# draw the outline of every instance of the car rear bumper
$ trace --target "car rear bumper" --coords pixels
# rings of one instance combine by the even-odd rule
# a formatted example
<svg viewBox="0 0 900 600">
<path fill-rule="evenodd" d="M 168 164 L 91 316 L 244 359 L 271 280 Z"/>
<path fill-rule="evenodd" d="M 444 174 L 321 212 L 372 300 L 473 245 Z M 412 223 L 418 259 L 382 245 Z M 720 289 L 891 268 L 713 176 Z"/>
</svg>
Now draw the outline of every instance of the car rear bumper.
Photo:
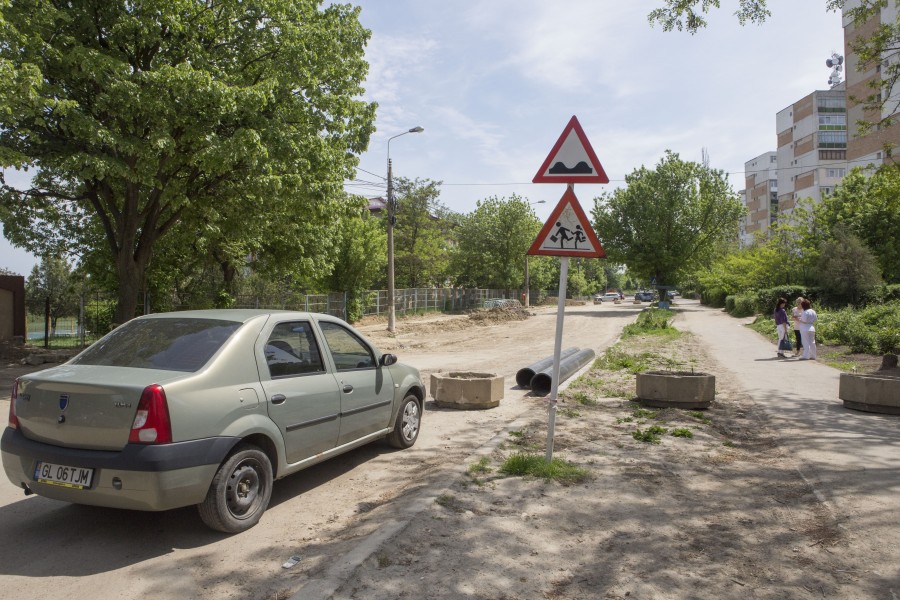
<svg viewBox="0 0 900 600">
<path fill-rule="evenodd" d="M 154 446 L 128 444 L 119 452 L 64 448 L 27 439 L 18 429 L 6 428 L 0 441 L 0 449 L 4 471 L 14 485 L 27 488 L 41 496 L 73 503 L 128 509 L 153 511 L 166 510 L 199 503 L 204 499 L 212 479 L 219 465 L 238 439 L 230 437 L 220 437 Z M 34 475 L 35 466 L 39 461 L 94 470 L 90 489 L 78 489 L 37 482 Z"/>
</svg>

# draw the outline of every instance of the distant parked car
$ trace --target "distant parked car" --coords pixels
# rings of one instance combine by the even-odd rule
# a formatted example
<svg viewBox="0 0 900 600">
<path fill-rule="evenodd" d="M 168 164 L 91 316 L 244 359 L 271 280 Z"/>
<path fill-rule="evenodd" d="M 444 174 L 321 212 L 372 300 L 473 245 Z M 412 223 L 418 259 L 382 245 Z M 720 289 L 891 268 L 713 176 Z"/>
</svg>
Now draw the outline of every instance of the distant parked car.
<svg viewBox="0 0 900 600">
<path fill-rule="evenodd" d="M 613 292 L 609 292 L 604 294 L 598 298 L 601 302 L 612 302 L 620 299 L 620 294 Z"/>
<path fill-rule="evenodd" d="M 641 301 L 647 301 L 647 302 L 655 300 L 655 293 L 648 291 L 640 291 L 635 293 L 635 299 Z"/>
<path fill-rule="evenodd" d="M 426 390 L 416 369 L 399 364 L 394 354 L 383 354 L 347 323 L 327 315 L 301 312 L 250 310 L 212 310 L 155 314 L 134 319 L 116 329 L 65 364 L 20 378 L 13 389 L 8 424 L 0 442 L 4 471 L 13 484 L 29 493 L 76 504 L 155 511 L 197 504 L 201 519 L 210 527 L 231 534 L 255 526 L 270 502 L 273 481 L 369 442 L 384 438 L 394 447 L 408 448 L 417 441 Z"/>
</svg>

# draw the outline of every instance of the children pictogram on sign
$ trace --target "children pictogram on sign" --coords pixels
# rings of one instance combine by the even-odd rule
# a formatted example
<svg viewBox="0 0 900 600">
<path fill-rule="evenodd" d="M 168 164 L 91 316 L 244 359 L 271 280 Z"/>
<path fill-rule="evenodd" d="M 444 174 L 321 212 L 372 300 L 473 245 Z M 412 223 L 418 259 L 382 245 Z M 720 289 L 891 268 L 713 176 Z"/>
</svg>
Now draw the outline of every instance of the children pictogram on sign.
<svg viewBox="0 0 900 600">
<path fill-rule="evenodd" d="M 571 189 L 567 190 L 550 217 L 544 225 L 527 254 L 534 255 L 573 256 L 591 258 L 604 258 L 606 255 L 584 212 Z"/>
<path fill-rule="evenodd" d="M 556 223 L 557 230 L 555 234 L 550 236 L 550 240 L 555 243 L 558 239 L 560 244 L 560 249 L 566 248 L 565 243 L 571 239 L 573 239 L 568 235 L 572 232 L 561 224 L 561 221 Z"/>
</svg>

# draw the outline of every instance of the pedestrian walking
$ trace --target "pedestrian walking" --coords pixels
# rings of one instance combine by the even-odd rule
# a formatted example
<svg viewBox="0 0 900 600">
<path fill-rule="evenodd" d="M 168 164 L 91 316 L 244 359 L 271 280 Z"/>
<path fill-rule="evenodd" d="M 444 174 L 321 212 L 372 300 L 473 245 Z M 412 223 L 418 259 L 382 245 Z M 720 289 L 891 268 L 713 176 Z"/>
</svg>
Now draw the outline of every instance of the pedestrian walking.
<svg viewBox="0 0 900 600">
<path fill-rule="evenodd" d="M 817 320 L 817 314 L 811 307 L 810 300 L 804 299 L 801 303 L 802 312 L 799 318 L 801 338 L 803 345 L 803 355 L 801 360 L 816 360 L 817 356 L 816 352 L 815 329 L 815 324 Z"/>
<path fill-rule="evenodd" d="M 785 308 L 787 302 L 785 298 L 779 298 L 776 303 L 774 314 L 774 318 L 778 337 L 777 354 L 778 358 L 785 358 L 784 350 L 791 349 L 789 335 L 789 326 L 787 314 Z"/>
<path fill-rule="evenodd" d="M 800 323 L 799 318 L 803 311 L 801 304 L 805 298 L 801 296 L 796 299 L 795 305 L 792 309 L 792 320 L 795 339 L 795 345 L 794 356 L 798 356 L 801 352 L 803 347 L 801 334 L 800 331 Z"/>
</svg>

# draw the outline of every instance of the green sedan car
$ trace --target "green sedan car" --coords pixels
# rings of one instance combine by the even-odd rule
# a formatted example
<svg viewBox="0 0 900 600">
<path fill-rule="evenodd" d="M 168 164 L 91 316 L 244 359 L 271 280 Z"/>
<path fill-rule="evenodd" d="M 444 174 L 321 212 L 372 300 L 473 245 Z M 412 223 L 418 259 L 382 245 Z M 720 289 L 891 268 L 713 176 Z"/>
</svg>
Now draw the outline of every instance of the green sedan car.
<svg viewBox="0 0 900 600">
<path fill-rule="evenodd" d="M 232 534 L 256 525 L 269 504 L 273 481 L 372 441 L 384 438 L 394 447 L 407 448 L 417 442 L 426 391 L 418 371 L 377 350 L 360 333 L 338 318 L 315 313 L 256 310 L 209 310 L 147 315 L 122 325 L 65 364 L 20 378 L 14 387 L 8 425 L 0 441 L 3 467 L 10 480 L 26 492 L 67 502 L 116 508 L 157 511 L 197 504 L 202 520 L 212 528 Z"/>
</svg>

